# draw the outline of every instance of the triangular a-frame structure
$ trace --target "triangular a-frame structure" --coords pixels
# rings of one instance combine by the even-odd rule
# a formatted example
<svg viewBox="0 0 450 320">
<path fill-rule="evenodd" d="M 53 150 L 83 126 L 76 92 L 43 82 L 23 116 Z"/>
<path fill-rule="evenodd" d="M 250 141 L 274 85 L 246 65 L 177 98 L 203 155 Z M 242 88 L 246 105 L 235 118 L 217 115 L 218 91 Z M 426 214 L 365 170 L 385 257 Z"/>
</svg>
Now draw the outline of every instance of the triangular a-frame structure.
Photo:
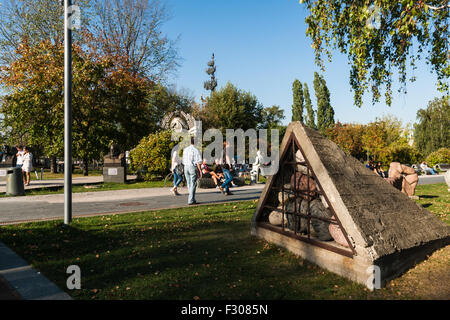
<svg viewBox="0 0 450 320">
<path fill-rule="evenodd" d="M 382 286 L 425 258 L 432 252 L 450 243 L 450 227 L 376 174 L 372 172 L 356 159 L 345 154 L 335 143 L 299 122 L 292 122 L 288 127 L 280 148 L 279 171 L 274 175 L 269 177 L 258 203 L 252 222 L 252 234 L 277 244 L 331 271 L 372 288 L 373 280 Z"/>
</svg>

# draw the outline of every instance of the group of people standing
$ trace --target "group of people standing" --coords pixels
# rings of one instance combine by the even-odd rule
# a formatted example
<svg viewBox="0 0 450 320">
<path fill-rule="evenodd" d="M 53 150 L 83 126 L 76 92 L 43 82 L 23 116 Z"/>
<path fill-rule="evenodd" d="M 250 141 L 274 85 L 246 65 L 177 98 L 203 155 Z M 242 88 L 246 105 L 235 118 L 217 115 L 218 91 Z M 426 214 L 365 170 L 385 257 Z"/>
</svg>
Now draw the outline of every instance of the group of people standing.
<svg viewBox="0 0 450 320">
<path fill-rule="evenodd" d="M 28 147 L 20 145 L 15 146 L 17 150 L 16 157 L 16 167 L 20 167 L 22 169 L 24 185 L 29 187 L 30 183 L 31 173 L 33 169 L 33 156 Z"/>
<path fill-rule="evenodd" d="M 199 204 L 198 203 L 195 198 L 197 183 L 197 178 L 212 178 L 218 189 L 225 195 L 232 195 L 229 189 L 232 183 L 233 177 L 231 173 L 232 169 L 228 159 L 226 150 L 228 146 L 225 142 L 224 145 L 224 159 L 223 164 L 217 163 L 213 170 L 207 165 L 206 160 L 203 160 L 200 151 L 195 146 L 195 140 L 192 136 L 190 145 L 184 149 L 182 159 L 179 157 L 178 150 L 174 149 L 172 153 L 172 161 L 171 170 L 174 176 L 174 185 L 171 190 L 174 195 L 180 195 L 178 192 L 178 188 L 183 179 L 183 173 L 186 178 L 189 193 L 188 202 L 189 205 Z"/>
</svg>

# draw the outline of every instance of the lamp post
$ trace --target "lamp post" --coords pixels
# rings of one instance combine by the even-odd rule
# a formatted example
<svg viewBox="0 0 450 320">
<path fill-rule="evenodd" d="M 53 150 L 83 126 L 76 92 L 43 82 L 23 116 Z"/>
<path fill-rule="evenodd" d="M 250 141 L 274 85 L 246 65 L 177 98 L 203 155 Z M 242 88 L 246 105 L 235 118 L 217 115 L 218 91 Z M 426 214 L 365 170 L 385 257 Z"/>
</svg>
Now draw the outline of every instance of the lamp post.
<svg viewBox="0 0 450 320">
<path fill-rule="evenodd" d="M 64 105 L 65 103 L 64 112 L 64 224 L 69 225 L 72 220 L 72 50 L 72 29 L 70 19 L 71 13 L 72 0 L 64 0 L 64 18 L 65 16 L 64 28 L 65 32 L 64 37 L 65 48 L 64 57 L 65 61 L 64 82 Z"/>
</svg>

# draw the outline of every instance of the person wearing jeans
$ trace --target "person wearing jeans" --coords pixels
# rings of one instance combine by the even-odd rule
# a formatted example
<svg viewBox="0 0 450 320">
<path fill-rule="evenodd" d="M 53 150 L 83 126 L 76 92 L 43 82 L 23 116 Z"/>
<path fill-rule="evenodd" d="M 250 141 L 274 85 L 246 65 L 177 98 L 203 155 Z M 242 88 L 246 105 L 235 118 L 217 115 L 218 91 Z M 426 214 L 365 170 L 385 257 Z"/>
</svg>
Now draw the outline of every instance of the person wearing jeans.
<svg viewBox="0 0 450 320">
<path fill-rule="evenodd" d="M 426 174 L 429 173 L 433 175 L 435 175 L 438 173 L 435 170 L 427 166 L 429 165 L 424 161 L 423 161 L 420 166 L 425 172 Z"/>
<path fill-rule="evenodd" d="M 188 205 L 198 204 L 195 199 L 195 194 L 197 183 L 197 172 L 199 172 L 201 179 L 202 175 L 201 167 L 202 159 L 200 152 L 194 145 L 194 137 L 191 137 L 191 145 L 183 150 L 183 157 L 182 162 L 184 166 L 184 171 L 189 192 Z"/>
<path fill-rule="evenodd" d="M 175 195 L 179 195 L 177 189 L 179 185 L 182 181 L 182 175 L 178 174 L 175 169 L 173 173 L 174 177 L 174 188 L 173 186 L 172 190 Z"/>
<path fill-rule="evenodd" d="M 172 163 L 171 170 L 174 176 L 174 186 L 171 190 L 174 195 L 179 195 L 177 189 L 179 185 L 182 181 L 182 176 L 178 170 L 177 167 L 182 164 L 182 162 L 178 154 L 178 148 L 174 148 L 176 149 L 172 152 Z"/>
<path fill-rule="evenodd" d="M 230 172 L 229 167 L 227 164 L 225 164 L 222 169 L 224 176 L 225 180 L 223 184 L 219 187 L 222 193 L 226 195 L 232 195 L 232 194 L 229 190 L 229 186 L 233 179 L 233 177 Z"/>
</svg>

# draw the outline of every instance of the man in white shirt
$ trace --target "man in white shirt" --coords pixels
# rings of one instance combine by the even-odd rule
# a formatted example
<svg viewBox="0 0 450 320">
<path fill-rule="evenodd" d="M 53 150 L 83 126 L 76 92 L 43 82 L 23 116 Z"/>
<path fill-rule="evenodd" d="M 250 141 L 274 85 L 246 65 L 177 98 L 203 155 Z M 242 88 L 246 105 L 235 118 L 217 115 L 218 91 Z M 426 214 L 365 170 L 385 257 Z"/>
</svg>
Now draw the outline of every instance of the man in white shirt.
<svg viewBox="0 0 450 320">
<path fill-rule="evenodd" d="M 202 161 L 202 157 L 200 152 L 194 145 L 195 141 L 193 135 L 191 138 L 191 145 L 187 147 L 183 150 L 183 155 L 182 162 L 184 166 L 184 171 L 189 192 L 188 205 L 192 205 L 197 204 L 195 198 L 195 194 L 197 183 L 197 169 L 200 175 L 200 179 L 202 176 L 201 165 Z"/>
<path fill-rule="evenodd" d="M 21 145 L 17 145 L 16 147 L 17 151 L 16 158 L 16 166 L 18 167 L 22 167 L 23 163 L 23 159 L 24 153 L 23 146 Z"/>
</svg>

